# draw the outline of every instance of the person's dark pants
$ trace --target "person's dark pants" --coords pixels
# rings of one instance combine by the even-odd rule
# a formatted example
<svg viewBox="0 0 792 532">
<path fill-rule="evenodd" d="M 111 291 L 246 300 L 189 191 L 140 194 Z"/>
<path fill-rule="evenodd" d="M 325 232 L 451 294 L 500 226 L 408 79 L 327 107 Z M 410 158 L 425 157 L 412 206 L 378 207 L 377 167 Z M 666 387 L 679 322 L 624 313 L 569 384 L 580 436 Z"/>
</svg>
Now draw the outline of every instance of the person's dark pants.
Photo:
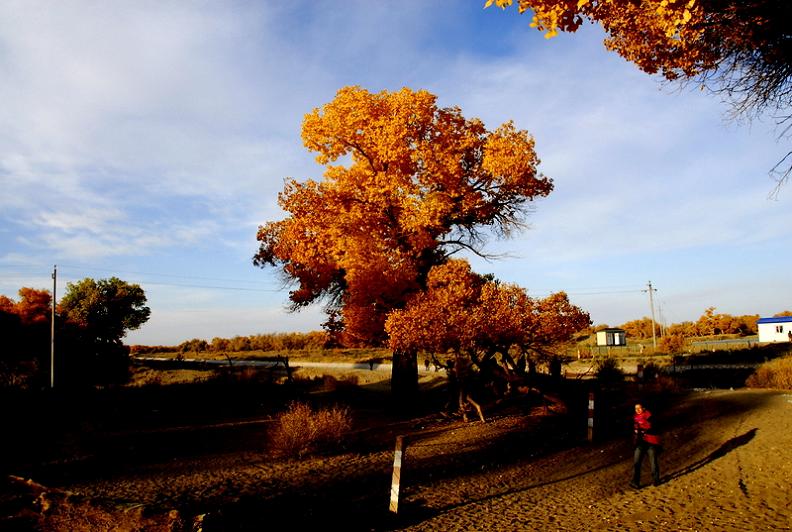
<svg viewBox="0 0 792 532">
<path fill-rule="evenodd" d="M 637 486 L 640 486 L 641 469 L 643 461 L 645 455 L 648 455 L 653 481 L 655 485 L 660 484 L 660 476 L 658 460 L 658 451 L 657 446 L 649 444 L 644 442 L 637 445 L 634 452 L 634 467 L 632 483 Z"/>
</svg>

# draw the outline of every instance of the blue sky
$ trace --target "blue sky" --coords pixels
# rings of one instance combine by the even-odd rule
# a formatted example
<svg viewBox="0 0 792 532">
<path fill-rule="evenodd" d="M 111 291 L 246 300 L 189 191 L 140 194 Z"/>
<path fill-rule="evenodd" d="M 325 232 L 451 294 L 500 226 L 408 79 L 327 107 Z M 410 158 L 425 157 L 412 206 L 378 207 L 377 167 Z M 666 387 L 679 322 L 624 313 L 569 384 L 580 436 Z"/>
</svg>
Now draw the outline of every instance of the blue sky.
<svg viewBox="0 0 792 532">
<path fill-rule="evenodd" d="M 791 184 L 769 200 L 775 184 L 766 173 L 785 152 L 770 118 L 744 123 L 727 120 L 728 106 L 693 86 L 682 88 L 643 73 L 603 47 L 596 27 L 547 41 L 514 11 L 482 10 L 483 1 L 312 1 L 280 2 L 3 2 L 0 12 L 0 293 L 13 297 L 21 286 L 51 288 L 51 266 L 58 264 L 60 297 L 67 281 L 115 276 L 144 286 L 152 312 L 150 322 L 128 335 L 127 343 L 176 344 L 186 339 L 319 329 L 321 307 L 286 313 L 287 293 L 275 271 L 252 266 L 257 225 L 283 217 L 275 201 L 285 178 L 320 178 L 321 169 L 300 143 L 302 115 L 331 100 L 340 87 L 353 84 L 375 91 L 408 87 L 433 91 L 442 106 L 458 105 L 466 117 L 480 117 L 491 129 L 510 119 L 534 135 L 543 173 L 555 179 L 555 192 L 535 205 L 528 230 L 507 241 L 491 241 L 485 250 L 504 257 L 491 262 L 470 258 L 476 270 L 525 287 L 538 297 L 563 289 L 599 323 L 617 324 L 649 315 L 647 281 L 655 286 L 658 318 L 669 323 L 695 319 L 710 305 L 725 313 L 769 315 L 792 307 Z"/>
</svg>

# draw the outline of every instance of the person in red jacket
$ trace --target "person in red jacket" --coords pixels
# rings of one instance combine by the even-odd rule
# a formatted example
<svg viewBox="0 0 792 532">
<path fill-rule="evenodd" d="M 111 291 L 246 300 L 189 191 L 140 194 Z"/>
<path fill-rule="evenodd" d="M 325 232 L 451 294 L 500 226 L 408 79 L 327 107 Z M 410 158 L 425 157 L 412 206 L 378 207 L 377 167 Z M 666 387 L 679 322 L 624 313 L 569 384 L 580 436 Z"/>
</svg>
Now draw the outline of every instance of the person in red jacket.
<svg viewBox="0 0 792 532">
<path fill-rule="evenodd" d="M 652 419 L 652 413 L 640 403 L 635 404 L 634 427 L 634 445 L 635 443 L 633 470 L 633 477 L 630 485 L 635 488 L 640 488 L 641 467 L 643 462 L 644 456 L 648 455 L 650 463 L 654 486 L 660 485 L 660 476 L 658 460 L 658 456 L 660 449 L 660 438 Z"/>
</svg>

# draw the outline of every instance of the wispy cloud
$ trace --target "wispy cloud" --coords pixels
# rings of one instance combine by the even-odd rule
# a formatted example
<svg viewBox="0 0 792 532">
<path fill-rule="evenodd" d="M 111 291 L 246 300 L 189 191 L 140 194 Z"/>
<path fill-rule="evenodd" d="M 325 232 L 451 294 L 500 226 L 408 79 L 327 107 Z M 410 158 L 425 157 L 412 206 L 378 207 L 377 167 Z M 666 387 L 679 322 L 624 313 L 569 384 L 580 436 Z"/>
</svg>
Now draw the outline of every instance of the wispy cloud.
<svg viewBox="0 0 792 532">
<path fill-rule="evenodd" d="M 300 111 L 280 104 L 268 91 L 274 79 L 281 91 L 289 82 L 277 74 L 278 64 L 265 32 L 254 45 L 246 47 L 246 41 L 269 22 L 265 10 L 256 10 L 250 15 L 207 5 L 200 9 L 158 4 L 92 5 L 65 3 L 56 5 L 5 5 L 0 28 L 5 76 L 15 82 L 0 85 L 0 94 L 5 104 L 0 112 L 0 171 L 4 192 L 0 201 L 8 221 L 22 226 L 31 220 L 42 232 L 23 231 L 26 240 L 71 256 L 93 257 L 150 253 L 164 245 L 190 245 L 213 230 L 204 217 L 210 213 L 215 227 L 235 223 L 253 209 L 266 214 L 275 213 L 274 196 L 286 172 L 306 166 L 307 158 L 301 156 L 297 135 Z M 154 224 L 142 214 L 154 207 L 178 213 L 167 226 L 167 215 Z M 284 123 L 293 138 L 283 138 Z M 262 65 L 252 64 L 260 52 Z"/>
</svg>

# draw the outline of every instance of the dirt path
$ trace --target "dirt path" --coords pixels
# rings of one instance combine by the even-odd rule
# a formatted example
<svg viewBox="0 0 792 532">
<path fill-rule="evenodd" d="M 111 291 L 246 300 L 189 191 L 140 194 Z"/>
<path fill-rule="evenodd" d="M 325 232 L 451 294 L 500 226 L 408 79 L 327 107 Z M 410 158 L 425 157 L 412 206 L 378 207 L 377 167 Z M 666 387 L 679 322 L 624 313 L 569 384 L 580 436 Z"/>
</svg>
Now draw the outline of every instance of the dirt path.
<svg viewBox="0 0 792 532">
<path fill-rule="evenodd" d="M 533 461 L 527 460 L 501 469 L 411 486 L 405 499 L 406 512 L 414 514 L 416 522 L 403 526 L 403 530 L 692 530 L 789 530 L 792 524 L 792 394 L 744 390 L 697 393 L 675 408 L 665 440 L 665 451 L 661 456 L 662 485 L 635 490 L 628 487 L 631 465 L 631 448 L 623 442 L 569 449 Z"/>
</svg>

